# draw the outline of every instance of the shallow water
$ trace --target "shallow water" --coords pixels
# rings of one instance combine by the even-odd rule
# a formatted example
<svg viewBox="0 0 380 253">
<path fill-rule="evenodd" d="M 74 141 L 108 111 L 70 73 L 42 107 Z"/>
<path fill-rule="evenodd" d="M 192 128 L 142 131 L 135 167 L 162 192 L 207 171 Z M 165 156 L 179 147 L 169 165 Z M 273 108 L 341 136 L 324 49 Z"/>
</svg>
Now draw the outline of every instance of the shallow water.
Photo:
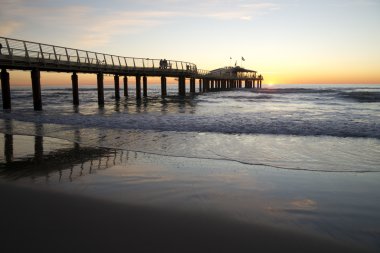
<svg viewBox="0 0 380 253">
<path fill-rule="evenodd" d="M 380 115 L 380 86 L 312 86 L 264 89 L 260 91 L 244 89 L 224 92 L 212 92 L 182 99 L 175 96 L 176 87 L 170 86 L 168 99 L 160 99 L 158 85 L 150 85 L 149 90 L 149 98 L 138 102 L 132 97 L 115 102 L 112 89 L 106 90 L 106 103 L 104 107 L 99 108 L 96 101 L 97 97 L 96 88 L 80 88 L 80 98 L 81 104 L 78 108 L 71 105 L 71 90 L 67 88 L 48 88 L 43 90 L 44 112 L 34 112 L 31 105 L 31 90 L 24 88 L 12 89 L 13 108 L 11 112 L 0 112 L 0 130 L 5 133 L 51 136 L 97 146 L 133 150 L 172 156 L 208 158 L 237 161 L 248 164 L 258 164 L 286 169 L 324 171 L 369 172 L 380 171 L 380 133 L 379 129 Z M 76 136 L 71 135 L 76 131 Z"/>
<path fill-rule="evenodd" d="M 305 233 L 326 236 L 337 241 L 351 243 L 373 250 L 379 250 L 380 205 L 378 201 L 380 194 L 378 183 L 380 179 L 380 173 L 351 173 L 296 171 L 240 163 L 233 161 L 165 156 L 132 151 L 100 148 L 96 148 L 49 137 L 7 135 L 0 139 L 0 145 L 14 148 L 12 154 L 0 155 L 0 179 L 10 182 L 38 185 L 71 194 L 86 196 L 125 204 L 164 209 L 219 215 L 249 223 L 301 230 Z"/>
<path fill-rule="evenodd" d="M 150 85 L 149 97 L 138 102 L 132 97 L 115 102 L 112 88 L 106 89 L 105 106 L 98 108 L 96 88 L 80 88 L 80 107 L 71 106 L 71 90 L 67 88 L 47 88 L 42 91 L 44 104 L 42 112 L 33 112 L 31 90 L 24 88 L 12 89 L 12 111 L 0 111 L 0 170 L 0 177 L 4 180 L 45 185 L 71 193 L 97 197 L 119 202 L 219 213 L 247 222 L 295 227 L 305 231 L 325 235 L 337 240 L 357 243 L 376 250 L 380 249 L 379 183 L 380 171 L 380 86 L 308 86 L 274 87 L 259 91 L 243 89 L 223 92 L 213 92 L 182 98 L 176 96 L 177 88 L 170 86 L 168 98 L 160 99 L 158 86 Z"/>
</svg>

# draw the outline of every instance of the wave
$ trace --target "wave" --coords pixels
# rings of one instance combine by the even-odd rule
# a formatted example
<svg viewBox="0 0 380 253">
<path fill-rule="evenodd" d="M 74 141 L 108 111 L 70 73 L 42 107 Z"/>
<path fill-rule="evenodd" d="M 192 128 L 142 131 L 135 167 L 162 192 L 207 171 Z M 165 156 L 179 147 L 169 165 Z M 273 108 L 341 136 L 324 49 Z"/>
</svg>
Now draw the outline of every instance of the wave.
<svg viewBox="0 0 380 253">
<path fill-rule="evenodd" d="M 341 92 L 340 95 L 341 97 L 363 103 L 367 103 L 380 102 L 380 92 L 376 92 L 372 91 L 371 92 L 367 91 L 353 91 L 349 92 Z"/>
</svg>

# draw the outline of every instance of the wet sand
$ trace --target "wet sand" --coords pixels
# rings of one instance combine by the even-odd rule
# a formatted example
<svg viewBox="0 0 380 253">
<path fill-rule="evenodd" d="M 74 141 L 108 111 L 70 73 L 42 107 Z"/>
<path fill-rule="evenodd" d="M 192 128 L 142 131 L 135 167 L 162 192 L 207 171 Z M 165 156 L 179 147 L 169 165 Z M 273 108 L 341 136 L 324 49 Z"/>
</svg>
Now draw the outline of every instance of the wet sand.
<svg viewBox="0 0 380 253">
<path fill-rule="evenodd" d="M 274 227 L 244 223 L 211 213 L 177 211 L 116 203 L 39 188 L 21 186 L 17 184 L 1 183 L 0 188 L 1 207 L 0 212 L 0 229 L 2 241 L 2 252 L 365 252 L 348 244 L 344 245 L 327 238 L 305 234 L 299 231 L 280 229 Z"/>
</svg>

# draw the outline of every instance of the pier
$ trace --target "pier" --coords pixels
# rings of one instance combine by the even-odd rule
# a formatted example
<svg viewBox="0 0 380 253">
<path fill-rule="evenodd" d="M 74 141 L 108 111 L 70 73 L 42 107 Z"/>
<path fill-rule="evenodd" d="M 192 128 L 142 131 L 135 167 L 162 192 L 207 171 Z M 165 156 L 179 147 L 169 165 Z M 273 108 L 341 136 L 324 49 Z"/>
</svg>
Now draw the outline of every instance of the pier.
<svg viewBox="0 0 380 253">
<path fill-rule="evenodd" d="M 198 93 L 213 91 L 220 91 L 240 88 L 261 89 L 263 76 L 254 71 L 235 66 L 222 68 L 210 71 L 198 69 L 194 63 L 182 61 L 131 57 L 126 57 L 70 48 L 8 38 L 0 37 L 1 50 L 0 56 L 1 81 L 3 109 L 11 109 L 11 101 L 10 76 L 8 70 L 19 70 L 30 71 L 33 95 L 33 102 L 34 110 L 42 110 L 41 83 L 41 71 L 72 73 L 71 78 L 72 83 L 73 105 L 79 105 L 79 82 L 78 73 L 97 74 L 97 89 L 99 106 L 104 105 L 104 75 L 114 75 L 114 83 L 115 99 L 120 100 L 120 80 L 122 76 L 124 97 L 129 97 L 128 82 L 131 77 L 135 79 L 136 90 L 135 99 L 141 99 L 148 96 L 148 77 L 161 77 L 161 97 L 167 96 L 167 78 L 176 78 L 178 82 L 178 96 L 186 96 L 186 80 L 189 80 L 191 94 L 197 93 L 196 84 L 198 79 Z"/>
</svg>

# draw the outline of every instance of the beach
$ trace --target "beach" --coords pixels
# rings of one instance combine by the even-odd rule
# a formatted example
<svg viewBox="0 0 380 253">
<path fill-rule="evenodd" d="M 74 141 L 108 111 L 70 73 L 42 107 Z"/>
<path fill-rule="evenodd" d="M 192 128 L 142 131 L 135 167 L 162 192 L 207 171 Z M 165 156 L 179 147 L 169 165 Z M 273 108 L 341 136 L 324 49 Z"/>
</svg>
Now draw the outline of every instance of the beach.
<svg viewBox="0 0 380 253">
<path fill-rule="evenodd" d="M 242 90 L 208 94 L 182 100 L 174 96 L 164 100 L 154 97 L 136 104 L 131 97 L 116 104 L 111 101 L 111 91 L 104 109 L 94 106 L 91 90 L 82 96 L 85 103 L 78 108 L 71 107 L 61 101 L 49 105 L 41 112 L 34 112 L 23 105 L 21 100 L 29 98 L 28 91 L 21 90 L 17 96 L 20 101 L 11 112 L 2 112 L 0 122 L 0 185 L 2 197 L 1 220 L 1 233 L 7 252 L 23 252 L 27 250 L 66 252 L 72 249 L 76 251 L 189 252 L 278 252 L 286 250 L 298 252 L 375 252 L 379 250 L 380 205 L 377 200 L 380 196 L 379 186 L 379 142 L 377 127 L 377 89 L 371 90 L 372 96 L 361 90 L 316 89 L 312 88 L 274 90 L 264 89 L 260 94 Z M 61 97 L 68 96 L 69 90 L 45 90 L 45 94 L 60 92 Z M 356 96 L 362 92 L 371 102 L 357 102 Z"/>
<path fill-rule="evenodd" d="M 248 252 L 256 251 L 275 252 L 291 251 L 296 252 L 364 252 L 362 249 L 339 243 L 327 238 L 309 235 L 299 231 L 285 230 L 263 225 L 248 224 L 227 219 L 222 216 L 206 213 L 167 210 L 119 204 L 90 198 L 85 198 L 75 195 L 65 194 L 33 188 L 0 184 L 2 202 L 1 221 L 2 249 L 6 252 L 23 252 L 27 251 L 50 252 L 150 252 L 154 251 L 167 252 Z"/>
</svg>

